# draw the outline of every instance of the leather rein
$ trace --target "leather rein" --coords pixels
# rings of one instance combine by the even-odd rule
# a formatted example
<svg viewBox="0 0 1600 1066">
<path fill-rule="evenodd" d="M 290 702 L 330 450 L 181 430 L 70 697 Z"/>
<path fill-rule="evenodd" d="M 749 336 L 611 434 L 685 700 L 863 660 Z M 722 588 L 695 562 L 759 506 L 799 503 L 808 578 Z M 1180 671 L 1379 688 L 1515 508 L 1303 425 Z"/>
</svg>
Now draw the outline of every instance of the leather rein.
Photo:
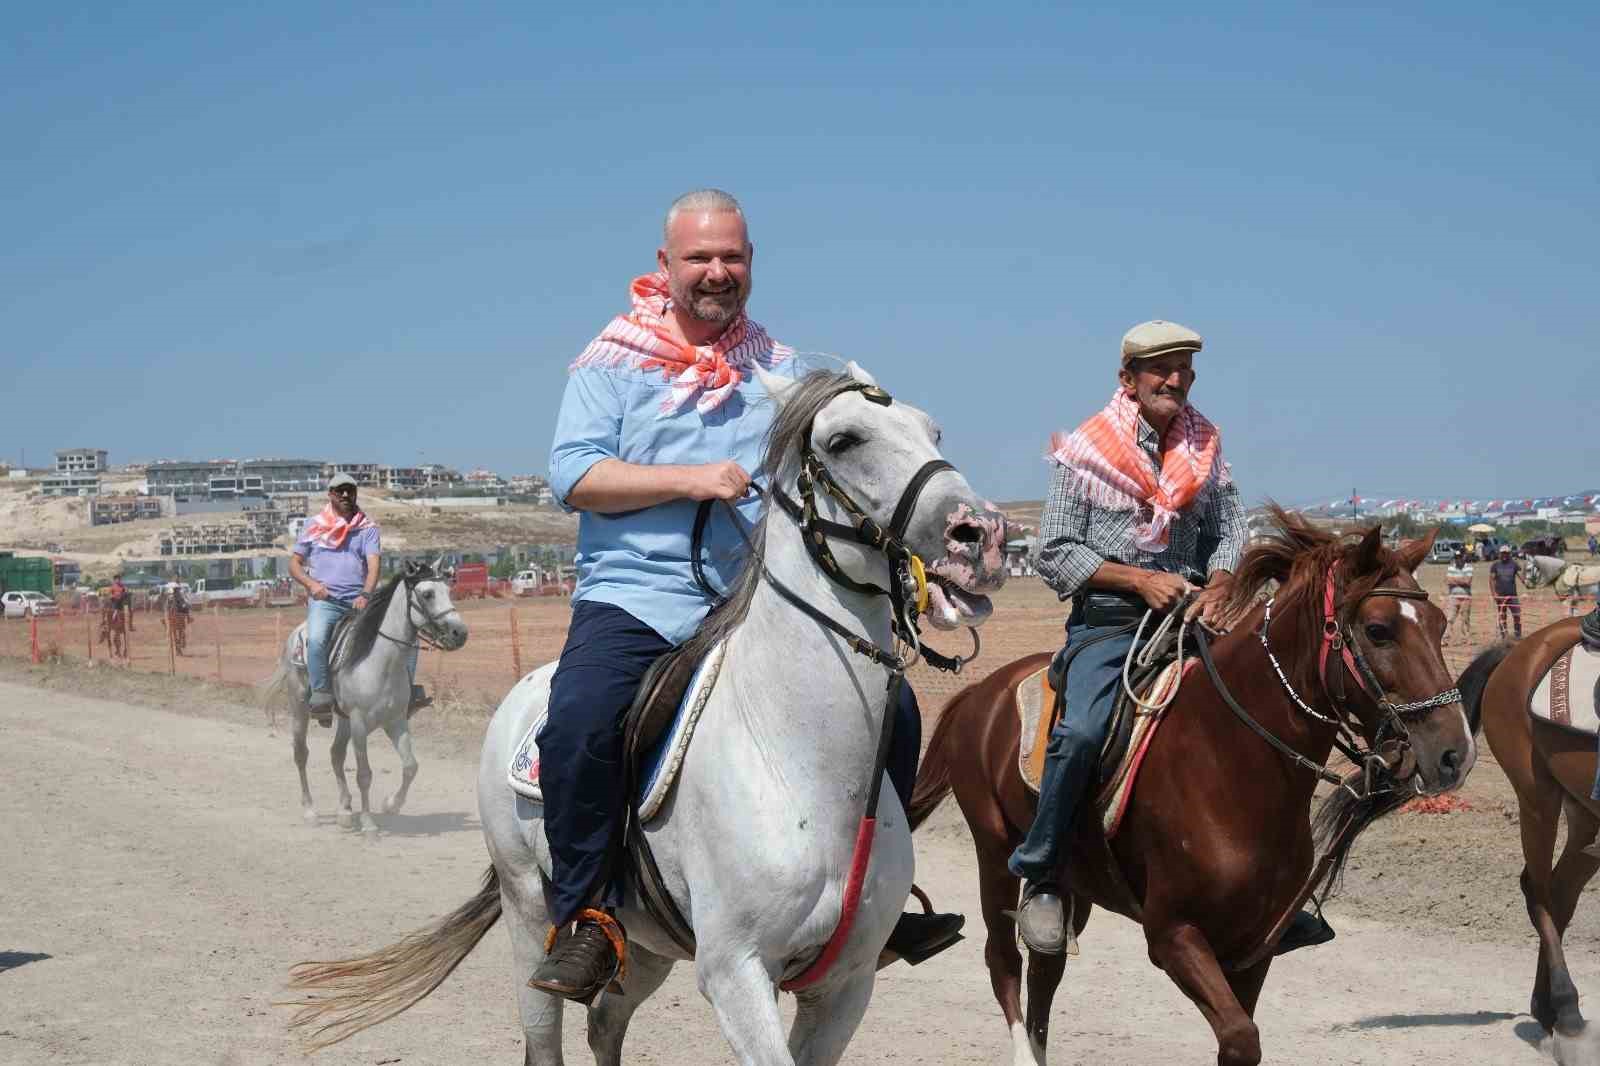
<svg viewBox="0 0 1600 1066">
<path fill-rule="evenodd" d="M 1257 636 L 1278 679 L 1294 705 L 1310 717 L 1334 728 L 1333 746 L 1353 764 L 1364 769 L 1364 787 L 1360 793 L 1348 781 L 1300 753 L 1260 725 L 1236 700 L 1216 669 L 1203 627 L 1196 627 L 1200 656 L 1211 680 L 1230 709 L 1250 729 L 1293 762 L 1312 771 L 1321 779 L 1345 789 L 1358 799 L 1393 790 L 1393 784 L 1377 789 L 1379 778 L 1392 782 L 1408 780 L 1416 768 L 1405 721 L 1419 719 L 1435 708 L 1462 701 L 1459 690 L 1453 687 L 1425 699 L 1400 704 L 1387 699 L 1383 686 L 1361 652 L 1347 619 L 1341 619 L 1336 592 L 1335 568 L 1330 568 L 1325 581 L 1323 601 L 1323 630 L 1318 659 L 1318 678 L 1335 712 L 1332 716 L 1318 711 L 1295 690 L 1268 640 L 1274 598 L 1267 601 Z M 1355 727 L 1361 723 L 1349 703 L 1345 677 L 1354 678 L 1357 687 L 1383 714 L 1370 747 L 1365 747 Z M 1362 601 L 1371 596 L 1386 596 L 1407 600 L 1428 600 L 1426 591 L 1379 585 L 1345 606 L 1351 616 Z M 1328 673 L 1329 660 L 1338 657 L 1345 669 L 1335 671 L 1333 684 Z"/>
<path fill-rule="evenodd" d="M 449 611 L 432 614 L 415 599 L 415 584 L 427 579 L 441 580 L 437 574 L 419 574 L 414 577 L 403 574 L 402 579 L 405 586 L 407 613 L 407 620 L 412 624 L 416 634 L 416 640 L 407 641 L 391 636 L 379 628 L 376 635 L 403 647 L 412 648 L 424 644 L 436 650 L 444 650 L 440 638 L 433 632 L 438 626 L 440 621 Z M 412 610 L 420 613 L 426 621 L 423 625 L 417 625 L 411 614 Z"/>
</svg>

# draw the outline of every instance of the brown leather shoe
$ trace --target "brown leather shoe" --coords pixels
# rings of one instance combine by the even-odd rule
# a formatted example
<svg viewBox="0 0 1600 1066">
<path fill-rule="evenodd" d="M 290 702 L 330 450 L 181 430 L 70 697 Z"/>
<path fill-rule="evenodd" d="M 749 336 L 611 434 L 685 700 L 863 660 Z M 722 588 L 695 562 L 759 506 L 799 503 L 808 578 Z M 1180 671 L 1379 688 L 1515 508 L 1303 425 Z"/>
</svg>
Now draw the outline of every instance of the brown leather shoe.
<svg viewBox="0 0 1600 1066">
<path fill-rule="evenodd" d="M 624 942 L 621 925 L 612 917 L 596 911 L 584 911 L 573 930 L 557 937 L 547 949 L 547 956 L 527 982 L 528 986 L 565 999 L 588 1005 L 622 974 L 622 957 L 618 945 Z"/>
</svg>

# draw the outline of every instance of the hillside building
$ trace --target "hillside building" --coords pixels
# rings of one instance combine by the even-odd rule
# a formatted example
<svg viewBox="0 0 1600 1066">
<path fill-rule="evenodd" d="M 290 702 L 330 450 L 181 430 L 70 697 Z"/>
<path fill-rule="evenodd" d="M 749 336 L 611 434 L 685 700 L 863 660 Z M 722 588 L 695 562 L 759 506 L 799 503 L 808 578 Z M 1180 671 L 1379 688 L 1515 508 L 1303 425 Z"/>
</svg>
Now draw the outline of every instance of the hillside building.
<svg viewBox="0 0 1600 1066">
<path fill-rule="evenodd" d="M 91 473 L 96 474 L 109 470 L 108 451 L 104 449 L 77 448 L 57 451 L 55 455 L 55 470 L 58 475 Z"/>
</svg>

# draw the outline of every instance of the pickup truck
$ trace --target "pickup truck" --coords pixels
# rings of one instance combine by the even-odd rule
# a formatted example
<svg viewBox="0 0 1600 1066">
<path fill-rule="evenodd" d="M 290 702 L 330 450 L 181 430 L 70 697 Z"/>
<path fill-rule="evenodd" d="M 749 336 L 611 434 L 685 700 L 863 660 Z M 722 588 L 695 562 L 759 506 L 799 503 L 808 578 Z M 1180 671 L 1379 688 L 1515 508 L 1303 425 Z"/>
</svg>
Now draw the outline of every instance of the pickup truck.
<svg viewBox="0 0 1600 1066">
<path fill-rule="evenodd" d="M 255 589 L 248 587 L 217 587 L 208 587 L 208 579 L 201 578 L 194 581 L 192 590 L 185 588 L 188 600 L 192 606 L 210 602 L 222 606 L 249 606 L 256 602 L 257 595 Z"/>
</svg>

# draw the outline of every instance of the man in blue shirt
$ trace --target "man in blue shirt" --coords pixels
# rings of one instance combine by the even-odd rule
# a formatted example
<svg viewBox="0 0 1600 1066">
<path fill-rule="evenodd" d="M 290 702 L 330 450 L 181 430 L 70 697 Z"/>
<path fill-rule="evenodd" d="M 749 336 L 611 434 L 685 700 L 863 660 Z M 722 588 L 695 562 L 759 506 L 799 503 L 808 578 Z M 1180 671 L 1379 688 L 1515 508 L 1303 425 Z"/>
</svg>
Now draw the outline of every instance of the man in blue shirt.
<svg viewBox="0 0 1600 1066">
<path fill-rule="evenodd" d="M 748 526 L 760 518 L 762 500 L 748 491 L 775 411 L 753 368 L 795 376 L 793 353 L 746 316 L 753 250 L 739 203 L 723 191 L 701 190 L 678 198 L 667 214 L 657 272 L 632 282 L 632 310 L 612 321 L 572 365 L 558 420 L 551 459 L 551 488 L 564 509 L 580 511 L 577 583 L 569 632 L 551 688 L 548 718 L 539 735 L 545 828 L 555 869 L 546 893 L 551 920 L 562 933 L 528 984 L 553 994 L 586 1002 L 609 980 L 618 962 L 605 931 L 583 912 L 617 904 L 613 846 L 626 809 L 620 722 L 649 664 L 691 636 L 713 607 L 691 566 L 691 535 L 700 501 L 726 500 Z M 746 552 L 731 515 L 716 507 L 704 533 L 704 573 L 712 586 L 731 588 Z M 920 744 L 920 718 L 910 686 L 902 686 L 889 773 L 903 804 L 908 803 Z M 906 915 L 889 945 L 900 954 L 921 958 L 954 941 L 960 915 Z"/>
</svg>

